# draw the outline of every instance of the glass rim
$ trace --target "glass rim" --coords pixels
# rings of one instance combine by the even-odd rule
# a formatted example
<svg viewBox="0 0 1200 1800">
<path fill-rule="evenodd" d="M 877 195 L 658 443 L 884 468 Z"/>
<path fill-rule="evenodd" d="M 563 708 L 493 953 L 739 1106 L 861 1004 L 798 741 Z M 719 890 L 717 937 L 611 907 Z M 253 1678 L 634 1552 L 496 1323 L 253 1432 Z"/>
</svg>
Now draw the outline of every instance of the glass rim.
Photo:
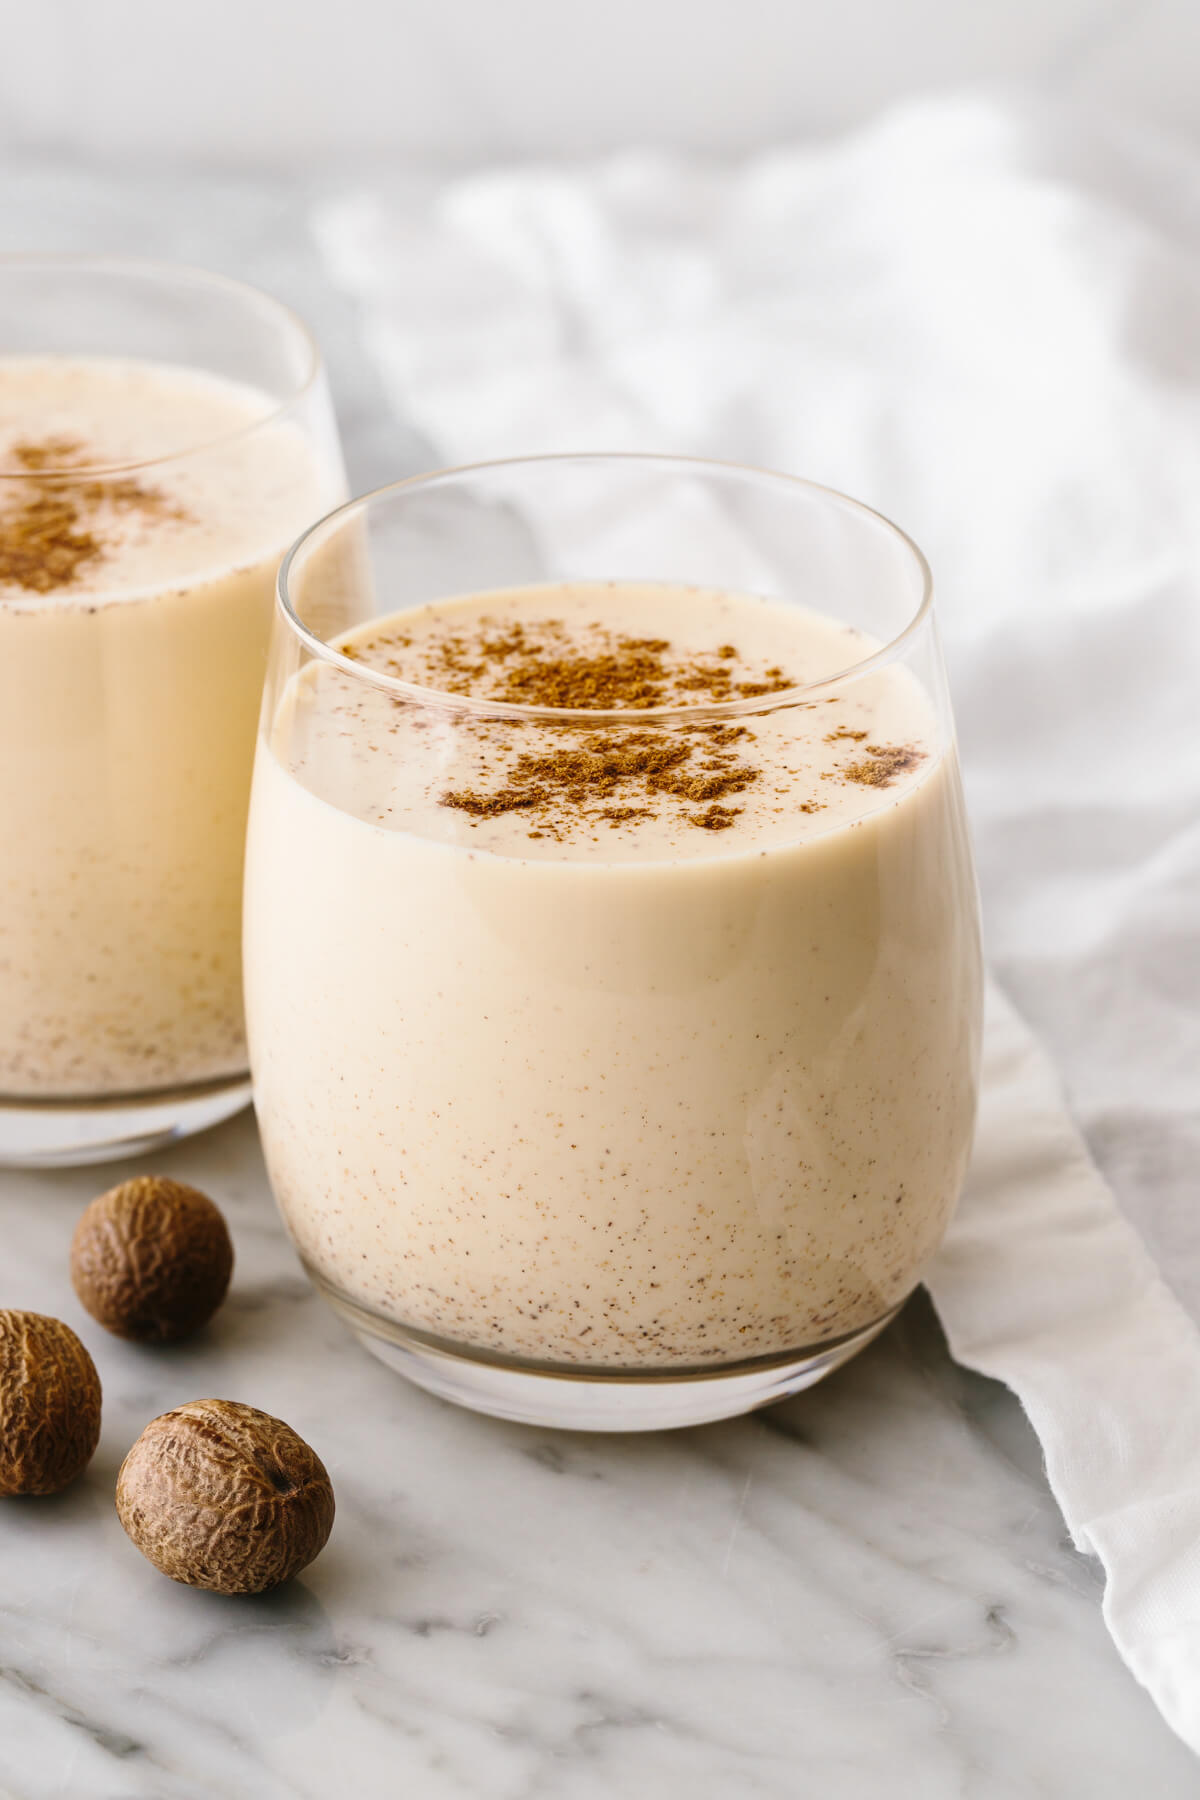
<svg viewBox="0 0 1200 1800">
<path fill-rule="evenodd" d="M 829 485 L 800 476 L 719 459 L 663 453 L 571 451 L 492 459 L 440 468 L 384 484 L 338 506 L 307 527 L 285 554 L 276 577 L 276 605 L 288 629 L 315 657 L 376 688 L 416 705 L 460 715 L 529 723 L 636 726 L 716 720 L 758 715 L 810 702 L 810 698 L 892 663 L 928 622 L 933 608 L 933 579 L 930 564 L 914 540 L 883 513 Z M 402 679 L 341 653 L 304 623 L 293 604 L 290 582 L 295 561 L 354 514 L 368 512 L 373 502 L 410 490 L 435 487 L 466 476 L 499 470 L 588 463 L 646 464 L 655 468 L 740 475 L 801 490 L 846 508 L 886 530 L 909 556 L 920 578 L 920 599 L 900 631 L 870 653 L 825 678 L 731 701 L 597 709 L 542 706 L 460 694 Z"/>
<path fill-rule="evenodd" d="M 210 287 L 244 302 L 248 300 L 278 317 L 278 323 L 300 340 L 306 352 L 306 367 L 289 392 L 264 415 L 224 433 L 155 456 L 78 466 L 40 469 L 11 468 L 0 461 L 0 479 L 7 481 L 34 480 L 45 484 L 148 470 L 182 461 L 240 440 L 280 420 L 311 390 L 322 370 L 321 350 L 308 324 L 289 305 L 254 284 L 190 262 L 120 253 L 12 251 L 0 253 L 0 282 L 9 270 L 44 268 L 49 272 L 82 273 L 89 271 L 121 273 L 145 279 Z M 29 355 L 67 355 L 72 352 L 44 351 Z M 10 354 L 0 346 L 0 363 Z"/>
</svg>

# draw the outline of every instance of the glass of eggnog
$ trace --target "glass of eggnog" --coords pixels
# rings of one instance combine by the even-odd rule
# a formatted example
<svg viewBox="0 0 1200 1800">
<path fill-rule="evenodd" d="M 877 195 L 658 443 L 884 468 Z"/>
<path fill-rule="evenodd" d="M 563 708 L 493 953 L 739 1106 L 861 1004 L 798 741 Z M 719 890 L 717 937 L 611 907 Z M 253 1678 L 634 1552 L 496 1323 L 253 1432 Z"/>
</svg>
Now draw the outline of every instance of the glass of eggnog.
<svg viewBox="0 0 1200 1800">
<path fill-rule="evenodd" d="M 241 995 L 240 906 L 244 834 L 256 726 L 279 557 L 300 528 L 345 496 L 344 477 L 324 375 L 312 338 L 292 313 L 263 294 L 215 275 L 133 259 L 23 256 L 0 258 L 0 958 L 0 1162 L 31 1165 L 101 1160 L 142 1150 L 217 1122 L 250 1098 Z"/>
<path fill-rule="evenodd" d="M 282 565 L 246 851 L 245 959 L 251 1060 L 268 1171 L 284 1218 L 311 1279 L 373 1352 L 418 1383 L 448 1398 L 509 1418 L 569 1428 L 634 1429 L 693 1424 L 748 1410 L 808 1385 L 869 1343 L 910 1295 L 946 1229 L 964 1175 L 975 1115 L 982 982 L 975 882 L 926 561 L 905 534 L 862 504 L 787 476 L 681 459 L 576 455 L 485 465 L 402 482 L 342 508 L 308 531 Z"/>
</svg>

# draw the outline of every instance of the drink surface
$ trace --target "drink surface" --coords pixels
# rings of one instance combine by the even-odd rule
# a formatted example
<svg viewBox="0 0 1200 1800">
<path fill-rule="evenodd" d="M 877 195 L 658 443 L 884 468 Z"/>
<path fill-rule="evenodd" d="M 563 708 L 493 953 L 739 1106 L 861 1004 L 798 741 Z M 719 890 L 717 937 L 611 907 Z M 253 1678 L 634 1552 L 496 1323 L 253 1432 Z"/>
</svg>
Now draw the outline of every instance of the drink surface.
<svg viewBox="0 0 1200 1800">
<path fill-rule="evenodd" d="M 942 1233 L 961 1181 L 972 1129 L 979 1004 L 975 902 L 956 766 L 923 690 L 904 667 L 879 666 L 826 692 L 793 691 L 859 663 L 875 646 L 827 617 L 751 597 L 661 586 L 591 584 L 519 590 L 433 604 L 361 627 L 337 642 L 365 674 L 312 662 L 284 688 L 259 753 L 250 837 L 247 897 L 247 993 L 258 1110 L 275 1193 L 305 1261 L 335 1292 L 373 1313 L 439 1339 L 537 1363 L 631 1369 L 699 1368 L 819 1346 L 879 1320 L 909 1292 Z M 468 716 L 372 686 L 370 668 L 467 700 L 608 706 L 601 721 Z M 752 710 L 711 716 L 730 700 Z"/>
<path fill-rule="evenodd" d="M 298 427 L 278 419 L 268 394 L 196 370 L 122 358 L 0 357 L 0 831 L 7 850 L 0 886 L 0 1093 L 24 1097 L 103 1095 L 206 1080 L 244 1068 L 239 931 L 241 859 L 254 731 L 277 561 L 292 536 L 336 494 Z"/>
<path fill-rule="evenodd" d="M 371 823 L 475 850 L 536 861 L 697 860 L 815 837 L 895 802 L 937 759 L 939 729 L 921 689 L 902 668 L 867 672 L 850 686 L 808 697 L 787 691 L 828 680 L 880 648 L 862 634 L 822 615 L 745 596 L 658 584 L 580 583 L 491 593 L 404 612 L 336 640 L 357 666 L 452 696 L 605 714 L 604 720 L 447 719 L 420 707 L 396 707 L 393 695 L 329 665 L 314 665 L 294 687 L 275 735 L 296 778 L 344 811 Z M 653 717 L 662 708 L 682 711 L 672 723 Z M 751 711 L 711 716 L 732 702 Z"/>
<path fill-rule="evenodd" d="M 110 357 L 0 357 L 0 604 L 6 611 L 83 608 L 157 596 L 183 581 L 216 578 L 274 556 L 312 515 L 296 505 L 298 492 L 311 502 L 317 484 L 312 453 L 302 432 L 285 423 L 269 424 L 278 404 L 265 392 L 197 369 Z M 31 530 L 48 504 L 59 507 L 58 532 Z"/>
</svg>

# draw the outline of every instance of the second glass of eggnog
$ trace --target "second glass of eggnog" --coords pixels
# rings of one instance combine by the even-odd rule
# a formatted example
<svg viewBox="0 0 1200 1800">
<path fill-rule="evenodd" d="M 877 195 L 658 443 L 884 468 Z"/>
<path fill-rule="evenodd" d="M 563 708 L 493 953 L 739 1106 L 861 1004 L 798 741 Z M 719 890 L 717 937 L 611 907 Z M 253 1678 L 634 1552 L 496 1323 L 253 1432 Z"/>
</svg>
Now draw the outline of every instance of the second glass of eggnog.
<svg viewBox="0 0 1200 1800">
<path fill-rule="evenodd" d="M 284 563 L 256 766 L 247 857 L 247 1013 L 259 1119 L 274 1192 L 305 1266 L 322 1292 L 375 1352 L 428 1389 L 491 1412 L 548 1425 L 622 1429 L 690 1424 L 746 1410 L 810 1384 L 871 1340 L 909 1296 L 944 1233 L 964 1175 L 974 1122 L 980 1013 L 978 905 L 925 560 L 901 531 L 853 500 L 787 477 L 685 460 L 577 456 L 482 466 L 405 482 L 342 509 L 307 533 Z"/>
<path fill-rule="evenodd" d="M 30 1164 L 98 1160 L 134 1152 L 216 1122 L 249 1099 L 241 993 L 240 892 L 250 773 L 277 564 L 296 532 L 344 496 L 344 477 L 321 362 L 307 330 L 283 307 L 259 292 L 199 271 L 116 259 L 16 257 L 0 260 L 0 842 L 0 1161 Z"/>
</svg>

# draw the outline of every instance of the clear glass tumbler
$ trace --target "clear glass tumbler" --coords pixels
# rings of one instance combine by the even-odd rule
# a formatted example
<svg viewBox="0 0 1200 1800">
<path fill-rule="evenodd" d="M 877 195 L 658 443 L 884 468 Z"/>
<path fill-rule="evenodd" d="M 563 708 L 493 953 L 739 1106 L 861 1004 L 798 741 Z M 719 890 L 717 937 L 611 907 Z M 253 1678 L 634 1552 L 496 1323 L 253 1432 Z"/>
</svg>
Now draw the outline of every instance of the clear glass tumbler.
<svg viewBox="0 0 1200 1800">
<path fill-rule="evenodd" d="M 134 260 L 31 256 L 0 258 L 0 843 L 0 1163 L 29 1165 L 97 1161 L 138 1151 L 217 1122 L 250 1099 L 241 997 L 240 904 L 246 811 L 277 564 L 298 531 L 346 495 L 340 452 L 319 354 L 303 324 L 268 296 L 213 274 Z"/>
<path fill-rule="evenodd" d="M 590 1430 L 689 1425 L 745 1411 L 808 1385 L 871 1341 L 908 1297 L 946 1229 L 966 1166 L 975 1115 L 981 976 L 976 890 L 926 562 L 902 532 L 850 498 L 780 475 L 683 459 L 582 455 L 486 465 L 406 481 L 343 507 L 303 536 L 282 567 L 251 807 L 245 917 L 248 1026 L 261 1132 L 275 1197 L 311 1279 L 375 1354 L 439 1395 L 509 1418 Z"/>
</svg>

